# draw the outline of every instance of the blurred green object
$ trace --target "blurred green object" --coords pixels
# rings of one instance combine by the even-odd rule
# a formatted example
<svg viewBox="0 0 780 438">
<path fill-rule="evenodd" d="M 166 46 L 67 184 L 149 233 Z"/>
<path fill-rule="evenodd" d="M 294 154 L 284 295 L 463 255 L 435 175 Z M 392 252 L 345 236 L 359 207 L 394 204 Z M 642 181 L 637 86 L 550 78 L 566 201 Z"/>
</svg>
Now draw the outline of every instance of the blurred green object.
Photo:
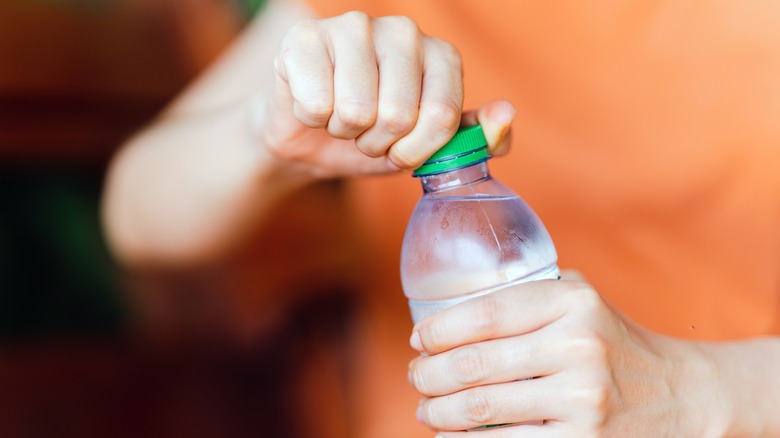
<svg viewBox="0 0 780 438">
<path fill-rule="evenodd" d="M 250 16 L 254 16 L 256 14 L 267 4 L 267 0 L 242 0 L 242 6 L 247 12 Z"/>
<path fill-rule="evenodd" d="M 0 342 L 33 337 L 56 338 L 73 335 L 109 335 L 117 333 L 122 327 L 125 314 L 120 291 L 118 270 L 111 259 L 102 236 L 99 218 L 100 180 L 96 177 L 87 177 L 84 172 L 28 170 L 23 171 L 0 172 L 0 197 L 2 204 L 0 211 Z"/>
<path fill-rule="evenodd" d="M 123 331 L 128 312 L 121 286 L 121 274 L 108 253 L 100 228 L 99 205 L 104 167 L 113 151 L 132 132 L 142 127 L 195 74 L 200 62 L 210 58 L 231 36 L 229 31 L 220 32 L 201 38 L 199 32 L 181 28 L 177 17 L 186 17 L 187 8 L 220 13 L 225 23 L 236 21 L 236 30 L 267 5 L 267 0 L 230 0 L 226 2 L 152 2 L 145 6 L 132 0 L 6 0 L 4 11 L 23 18 L 4 31 L 15 38 L 10 47 L 27 49 L 20 61 L 2 66 L 8 80 L 0 89 L 0 149 L 4 154 L 0 164 L 0 342 L 29 339 L 115 335 Z M 207 47 L 196 61 L 176 61 L 197 42 Z M 44 78 L 39 89 L 30 86 L 29 77 Z M 246 20 L 234 20 L 237 10 Z"/>
</svg>

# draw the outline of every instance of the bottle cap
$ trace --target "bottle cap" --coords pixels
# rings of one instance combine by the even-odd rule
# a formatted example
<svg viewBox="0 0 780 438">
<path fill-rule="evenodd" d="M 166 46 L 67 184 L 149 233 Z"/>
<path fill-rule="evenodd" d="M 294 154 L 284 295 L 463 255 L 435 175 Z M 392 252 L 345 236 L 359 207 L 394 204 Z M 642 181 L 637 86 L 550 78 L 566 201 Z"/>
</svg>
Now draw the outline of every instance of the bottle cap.
<svg viewBox="0 0 780 438">
<path fill-rule="evenodd" d="M 454 136 L 443 146 L 427 160 L 424 164 L 414 171 L 413 176 L 427 176 L 461 168 L 487 160 L 490 156 L 487 150 L 487 142 L 482 128 L 479 124 L 473 126 L 460 128 Z"/>
</svg>

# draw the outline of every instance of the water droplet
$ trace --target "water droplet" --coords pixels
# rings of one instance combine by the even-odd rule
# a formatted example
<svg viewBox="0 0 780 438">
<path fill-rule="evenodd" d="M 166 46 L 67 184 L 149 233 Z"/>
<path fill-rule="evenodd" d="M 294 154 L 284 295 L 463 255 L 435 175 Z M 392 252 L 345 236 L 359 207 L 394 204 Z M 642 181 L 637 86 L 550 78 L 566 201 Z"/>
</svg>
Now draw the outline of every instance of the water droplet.
<svg viewBox="0 0 780 438">
<path fill-rule="evenodd" d="M 444 217 L 441 223 L 441 229 L 445 229 L 448 228 L 449 224 L 448 218 Z"/>
</svg>

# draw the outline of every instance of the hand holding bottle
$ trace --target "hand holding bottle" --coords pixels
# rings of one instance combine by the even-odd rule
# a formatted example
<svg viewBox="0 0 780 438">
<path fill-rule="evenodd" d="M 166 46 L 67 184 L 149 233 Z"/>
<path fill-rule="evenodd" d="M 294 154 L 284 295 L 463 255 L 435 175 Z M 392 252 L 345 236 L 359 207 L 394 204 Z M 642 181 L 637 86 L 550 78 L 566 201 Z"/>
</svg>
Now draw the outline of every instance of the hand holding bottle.
<svg viewBox="0 0 780 438">
<path fill-rule="evenodd" d="M 410 362 L 409 378 L 414 387 L 424 396 L 417 417 L 431 428 L 444 431 L 462 431 L 483 425 L 513 423 L 502 428 L 480 431 L 480 437 L 658 436 L 722 436 L 716 432 L 725 430 L 729 417 L 715 381 L 719 383 L 714 365 L 701 345 L 654 334 L 629 321 L 603 301 L 595 289 L 582 281 L 548 280 L 520 284 L 465 302 L 424 319 L 415 326 L 411 341 L 412 347 L 427 354 Z M 447 432 L 439 437 L 459 437 L 462 432 Z"/>
</svg>

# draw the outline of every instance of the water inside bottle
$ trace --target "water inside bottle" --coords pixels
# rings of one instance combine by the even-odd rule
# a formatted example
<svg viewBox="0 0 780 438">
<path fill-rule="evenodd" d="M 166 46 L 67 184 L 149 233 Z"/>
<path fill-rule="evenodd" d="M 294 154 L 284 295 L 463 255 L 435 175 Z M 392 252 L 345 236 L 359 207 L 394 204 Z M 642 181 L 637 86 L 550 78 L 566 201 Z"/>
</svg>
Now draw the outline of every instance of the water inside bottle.
<svg viewBox="0 0 780 438">
<path fill-rule="evenodd" d="M 512 281 L 469 293 L 455 298 L 436 300 L 409 300 L 409 305 L 413 321 L 416 323 L 422 319 L 432 314 L 462 302 L 500 290 L 514 285 L 531 281 L 559 278 L 559 269 L 556 265 L 552 265 L 543 270 L 531 274 L 524 277 L 518 278 Z"/>
<path fill-rule="evenodd" d="M 417 321 L 430 314 L 460 302 L 486 294 L 518 282 L 558 278 L 557 257 L 552 242 L 542 224 L 526 204 L 517 196 L 476 196 L 438 196 L 424 197 L 418 204 L 413 217 L 425 218 L 424 224 L 410 228 L 405 236 L 404 259 L 408 262 L 402 275 L 404 290 L 408 298 L 413 319 Z"/>
</svg>

